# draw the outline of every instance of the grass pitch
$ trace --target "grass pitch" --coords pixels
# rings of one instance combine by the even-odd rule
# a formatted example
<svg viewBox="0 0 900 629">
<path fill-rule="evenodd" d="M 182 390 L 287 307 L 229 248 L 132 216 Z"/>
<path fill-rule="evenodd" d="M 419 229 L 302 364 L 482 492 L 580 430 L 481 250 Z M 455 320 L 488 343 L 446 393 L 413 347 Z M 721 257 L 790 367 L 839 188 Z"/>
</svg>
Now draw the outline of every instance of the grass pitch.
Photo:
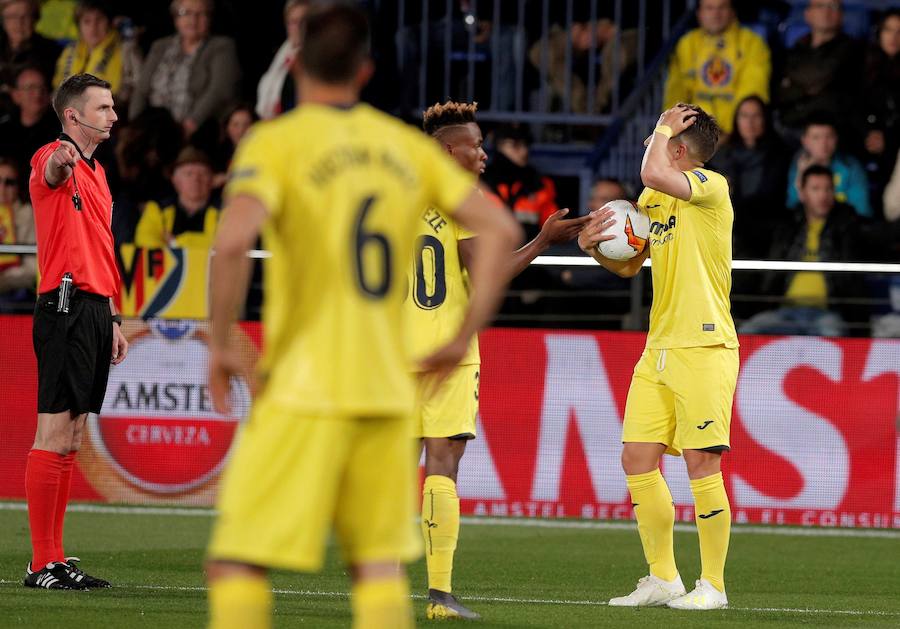
<svg viewBox="0 0 900 629">
<path fill-rule="evenodd" d="M 467 520 L 463 523 L 454 576 L 455 594 L 485 617 L 479 627 L 532 628 L 611 627 L 828 627 L 900 627 L 900 531 L 825 531 L 828 536 L 753 527 L 735 527 L 726 575 L 730 609 L 710 612 L 677 612 L 673 610 L 608 608 L 605 603 L 610 597 L 628 593 L 645 570 L 638 534 L 626 524 L 529 522 L 548 526 L 526 526 Z M 206 622 L 205 589 L 200 567 L 212 517 L 205 511 L 128 510 L 68 513 L 66 551 L 82 557 L 85 570 L 114 582 L 112 590 L 85 592 L 51 592 L 26 589 L 20 585 L 29 552 L 27 516 L 21 504 L 0 502 L 0 627 L 69 626 L 104 628 L 204 627 Z M 275 627 L 349 627 L 349 581 L 333 549 L 322 575 L 273 574 L 276 596 Z M 693 527 L 680 527 L 676 535 L 676 554 L 683 579 L 689 590 L 699 571 L 699 552 Z M 425 566 L 420 562 L 411 568 L 418 624 L 424 627 Z"/>
</svg>

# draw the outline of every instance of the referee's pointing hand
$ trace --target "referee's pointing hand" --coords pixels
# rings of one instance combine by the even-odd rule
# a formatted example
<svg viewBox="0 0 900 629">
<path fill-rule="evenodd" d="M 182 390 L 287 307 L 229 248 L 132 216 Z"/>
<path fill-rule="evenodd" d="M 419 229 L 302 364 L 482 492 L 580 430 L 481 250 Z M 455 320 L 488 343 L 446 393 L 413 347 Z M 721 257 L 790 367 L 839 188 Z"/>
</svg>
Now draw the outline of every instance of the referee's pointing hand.
<svg viewBox="0 0 900 629">
<path fill-rule="evenodd" d="M 80 158 L 78 151 L 70 144 L 66 142 L 61 142 L 59 146 L 51 155 L 49 159 L 50 163 L 55 167 L 59 169 L 64 170 L 68 173 L 72 170 L 77 162 Z"/>
</svg>

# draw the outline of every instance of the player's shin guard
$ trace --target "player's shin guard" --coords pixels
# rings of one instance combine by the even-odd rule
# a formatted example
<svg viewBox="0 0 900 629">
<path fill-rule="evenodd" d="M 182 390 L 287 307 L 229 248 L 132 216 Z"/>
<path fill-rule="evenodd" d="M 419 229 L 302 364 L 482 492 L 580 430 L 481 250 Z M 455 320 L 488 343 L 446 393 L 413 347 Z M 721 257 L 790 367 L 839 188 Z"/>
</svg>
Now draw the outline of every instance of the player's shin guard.
<svg viewBox="0 0 900 629">
<path fill-rule="evenodd" d="M 398 575 L 394 577 L 361 581 L 354 584 L 352 590 L 353 629 L 411 629 L 414 625 L 413 613 L 407 577 Z"/>
<path fill-rule="evenodd" d="M 64 530 L 64 521 L 70 492 L 70 488 L 76 452 L 71 452 L 63 457 L 60 471 L 59 486 L 57 494 L 54 524 L 54 542 L 57 556 L 64 558 L 65 554 L 63 542 Z"/>
<path fill-rule="evenodd" d="M 223 577 L 211 582 L 209 589 L 210 629 L 269 629 L 272 624 L 273 595 L 268 580 L 261 576 L 250 576 L 240 575 Z"/>
<path fill-rule="evenodd" d="M 647 473 L 626 476 L 627 485 L 630 493 L 644 553 L 652 575 L 670 582 L 678 576 L 673 547 L 673 537 L 675 513 L 671 494 L 659 468 Z"/>
<path fill-rule="evenodd" d="M 702 568 L 701 578 L 705 579 L 720 591 L 724 591 L 724 568 L 729 544 L 731 524 L 731 511 L 721 472 L 704 478 L 689 481 L 695 502 L 696 522 L 698 531 Z"/>
<path fill-rule="evenodd" d="M 64 560 L 62 556 L 58 555 L 54 535 L 58 493 L 64 456 L 50 451 L 33 449 L 28 453 L 25 474 L 25 486 L 32 545 L 33 552 L 31 566 L 34 571 L 41 570 L 47 563 Z"/>
<path fill-rule="evenodd" d="M 453 561 L 459 533 L 460 515 L 460 506 L 454 481 L 447 477 L 438 475 L 431 475 L 425 478 L 423 493 L 422 518 L 422 530 L 424 539 L 429 588 L 450 593 L 452 576 Z"/>
</svg>

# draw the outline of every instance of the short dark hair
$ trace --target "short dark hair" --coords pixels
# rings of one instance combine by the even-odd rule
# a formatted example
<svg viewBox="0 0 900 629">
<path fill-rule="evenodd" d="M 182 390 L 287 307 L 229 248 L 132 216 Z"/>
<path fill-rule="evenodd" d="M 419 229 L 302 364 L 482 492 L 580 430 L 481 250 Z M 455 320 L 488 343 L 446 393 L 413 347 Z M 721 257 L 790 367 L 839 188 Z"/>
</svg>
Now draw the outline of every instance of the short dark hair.
<svg viewBox="0 0 900 629">
<path fill-rule="evenodd" d="M 93 75 L 85 73 L 80 73 L 68 77 L 57 89 L 53 97 L 53 107 L 60 121 L 64 123 L 64 112 L 67 107 L 72 106 L 73 102 L 81 98 L 88 88 L 93 87 L 97 87 L 108 90 L 112 89 L 110 83 Z"/>
<path fill-rule="evenodd" d="M 697 105 L 680 103 L 694 111 L 693 116 L 696 122 L 675 137 L 686 145 L 691 156 L 704 163 L 711 159 L 716 151 L 721 130 L 715 119 Z"/>
<path fill-rule="evenodd" d="M 337 4 L 314 5 L 304 17 L 301 27 L 304 43 L 300 53 L 301 62 L 304 72 L 318 80 L 330 84 L 341 84 L 351 80 L 368 57 L 370 46 L 370 36 L 367 16 L 363 10 L 350 4 L 336 3 Z"/>
<path fill-rule="evenodd" d="M 811 126 L 829 126 L 837 132 L 838 126 L 838 122 L 836 116 L 828 112 L 820 111 L 812 112 L 804 121 L 803 130 L 804 134 Z"/>
<path fill-rule="evenodd" d="M 99 12 L 111 23 L 114 17 L 114 12 L 107 0 L 79 0 L 74 10 L 74 20 L 75 18 L 76 27 L 84 15 L 90 12 Z"/>
<path fill-rule="evenodd" d="M 433 136 L 446 127 L 463 125 L 477 122 L 475 117 L 478 107 L 478 102 L 463 103 L 448 100 L 444 103 L 437 103 L 428 108 L 423 114 L 423 128 L 426 133 Z"/>
<path fill-rule="evenodd" d="M 808 179 L 813 176 L 823 176 L 828 177 L 829 182 L 833 182 L 833 171 L 828 167 L 818 164 L 813 164 L 801 173 L 801 188 L 805 187 Z"/>
</svg>

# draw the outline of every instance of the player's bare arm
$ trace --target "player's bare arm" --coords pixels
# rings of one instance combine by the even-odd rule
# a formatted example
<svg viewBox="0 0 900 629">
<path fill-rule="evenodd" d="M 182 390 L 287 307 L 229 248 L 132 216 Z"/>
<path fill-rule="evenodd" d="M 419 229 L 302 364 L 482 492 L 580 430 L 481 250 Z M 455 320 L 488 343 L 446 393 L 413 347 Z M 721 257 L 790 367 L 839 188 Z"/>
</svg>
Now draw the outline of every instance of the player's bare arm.
<svg viewBox="0 0 900 629">
<path fill-rule="evenodd" d="M 588 222 L 589 216 L 563 220 L 569 212 L 568 207 L 557 211 L 550 215 L 543 225 L 538 235 L 531 241 L 516 251 L 513 256 L 513 266 L 512 275 L 515 276 L 524 271 L 535 258 L 544 252 L 551 246 L 568 242 L 576 238 L 581 230 Z M 603 239 L 613 238 L 610 236 Z"/>
<path fill-rule="evenodd" d="M 515 246 L 522 240 L 522 230 L 509 211 L 490 202 L 477 190 L 473 191 L 452 216 L 465 228 L 478 234 L 475 245 L 476 249 L 469 266 L 472 282 L 472 294 L 466 315 L 457 334 L 450 342 L 422 360 L 420 366 L 422 371 L 431 372 L 438 383 L 456 367 L 464 355 L 471 337 L 489 322 L 499 303 L 510 276 L 509 272 L 498 272 L 498 269 L 509 269 L 511 256 Z"/>
<path fill-rule="evenodd" d="M 665 111 L 660 117 L 656 127 L 650 137 L 641 165 L 641 180 L 645 186 L 687 202 L 691 197 L 691 187 L 684 173 L 675 163 L 675 158 L 669 148 L 670 137 L 666 132 L 667 126 L 673 138 L 694 124 L 696 111 L 686 106 L 680 104 Z M 685 151 L 682 144 L 676 151 Z"/>
<path fill-rule="evenodd" d="M 252 266 L 246 254 L 254 246 L 267 213 L 265 206 L 255 197 L 247 195 L 237 195 L 229 201 L 221 217 L 217 232 L 210 272 L 210 315 L 211 335 L 209 357 L 209 373 L 210 393 L 216 410 L 223 414 L 230 414 L 230 377 L 236 375 L 243 374 L 242 364 L 236 351 L 229 343 L 231 329 L 235 322 L 247 291 Z"/>
<path fill-rule="evenodd" d="M 593 211 L 587 216 L 588 220 L 578 236 L 578 244 L 582 251 L 590 256 L 606 269 L 619 276 L 627 278 L 637 275 L 642 267 L 643 263 L 650 255 L 650 248 L 646 247 L 644 251 L 629 260 L 613 260 L 602 255 L 596 246 L 601 242 L 613 239 L 615 237 L 604 233 L 615 223 L 613 210 L 601 208 Z"/>
<path fill-rule="evenodd" d="M 55 188 L 67 181 L 74 171 L 75 165 L 80 158 L 78 152 L 74 146 L 67 142 L 61 142 L 59 147 L 49 156 L 44 173 L 45 181 L 50 188 Z"/>
</svg>

